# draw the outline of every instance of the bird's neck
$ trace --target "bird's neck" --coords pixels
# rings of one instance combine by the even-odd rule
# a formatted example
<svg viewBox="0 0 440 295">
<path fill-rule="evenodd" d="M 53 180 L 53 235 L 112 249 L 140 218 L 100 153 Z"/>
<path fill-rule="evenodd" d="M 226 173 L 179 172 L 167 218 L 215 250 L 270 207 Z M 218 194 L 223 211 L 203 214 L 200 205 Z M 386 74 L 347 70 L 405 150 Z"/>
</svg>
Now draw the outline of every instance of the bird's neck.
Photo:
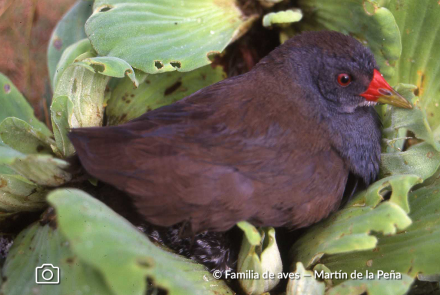
<svg viewBox="0 0 440 295">
<path fill-rule="evenodd" d="M 331 140 L 332 145 L 346 162 L 350 171 L 363 179 L 367 185 L 376 178 L 379 171 L 381 148 L 381 136 L 380 121 L 378 115 L 372 107 L 361 107 L 356 109 L 353 113 L 329 113 L 327 120 L 330 134 L 332 134 Z"/>
</svg>

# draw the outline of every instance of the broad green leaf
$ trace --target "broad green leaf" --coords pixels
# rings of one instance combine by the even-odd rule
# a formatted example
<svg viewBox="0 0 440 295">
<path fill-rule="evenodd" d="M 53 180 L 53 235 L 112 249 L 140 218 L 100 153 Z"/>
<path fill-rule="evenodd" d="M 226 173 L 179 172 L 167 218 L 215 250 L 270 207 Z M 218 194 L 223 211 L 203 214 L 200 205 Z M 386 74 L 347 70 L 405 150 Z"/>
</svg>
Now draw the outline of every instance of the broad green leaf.
<svg viewBox="0 0 440 295">
<path fill-rule="evenodd" d="M 413 278 L 405 274 L 402 274 L 402 278 L 398 280 L 375 279 L 365 279 L 349 280 L 329 290 L 326 294 L 329 295 L 359 295 L 367 293 L 369 295 L 402 295 L 406 294 L 410 287 L 413 281 Z"/>
<path fill-rule="evenodd" d="M 46 191 L 41 187 L 33 183 L 19 175 L 14 175 L 0 174 L 0 212 L 9 212 L 11 213 L 25 211 L 34 211 L 39 210 L 47 206 L 45 202 Z"/>
<path fill-rule="evenodd" d="M 301 20 L 303 16 L 301 10 L 297 9 L 294 9 L 290 10 L 276 12 L 273 12 L 266 14 L 263 18 L 262 22 L 264 27 L 269 27 L 275 24 L 287 24 L 300 21 Z"/>
<path fill-rule="evenodd" d="M 101 274 L 96 270 L 83 262 L 72 252 L 70 244 L 61 234 L 59 231 L 53 228 L 53 224 L 47 224 L 43 226 L 38 223 L 34 223 L 23 231 L 16 237 L 8 255 L 2 273 L 4 282 L 2 286 L 2 294 L 9 295 L 41 294 L 48 295 L 72 294 L 95 295 L 110 295 L 114 294 L 105 283 Z M 51 264 L 55 267 L 59 267 L 59 284 L 54 284 L 46 285 L 36 284 L 36 268 L 44 264 Z M 50 272 L 45 270 L 49 269 L 54 276 L 50 282 L 56 280 L 58 274 L 56 269 L 48 266 L 38 270 L 38 281 L 45 281 L 41 276 L 42 271 L 46 271 L 45 275 L 46 279 L 50 277 Z"/>
<path fill-rule="evenodd" d="M 67 96 L 69 100 L 73 103 L 73 108 L 68 110 L 69 111 L 67 115 L 69 126 L 70 128 L 101 126 L 102 124 L 104 113 L 104 96 L 105 90 L 109 77 L 99 74 L 93 73 L 81 66 L 77 66 L 73 64 L 66 68 L 61 76 L 54 94 L 55 98 L 62 96 Z"/>
<path fill-rule="evenodd" d="M 187 96 L 195 92 L 200 89 L 217 82 L 225 78 L 225 74 L 220 66 L 213 68 L 210 66 L 206 66 L 188 73 L 174 72 L 152 75 L 148 75 L 140 81 L 139 87 L 135 88 L 132 82 L 127 78 L 120 81 L 113 90 L 106 110 L 109 125 L 117 125 L 138 117 L 148 111 L 170 104 Z"/>
<path fill-rule="evenodd" d="M 433 146 L 436 150 L 440 151 L 440 143 L 435 138 L 427 120 L 426 113 L 418 106 L 416 106 L 411 110 L 401 108 L 397 108 L 386 105 L 383 117 L 383 137 L 387 138 L 390 142 L 388 152 L 393 151 L 400 150 L 403 144 L 404 140 L 400 140 L 396 139 L 406 134 L 406 130 L 409 130 L 413 132 L 417 138 L 421 139 Z M 399 93 L 410 101 L 414 100 L 414 96 L 413 92 L 417 87 L 413 85 L 402 84 L 398 84 L 395 88 Z M 395 144 L 397 140 L 401 143 Z M 399 132 L 403 128 L 403 133 Z"/>
<path fill-rule="evenodd" d="M 44 186 L 58 186 L 70 180 L 71 178 L 70 174 L 64 170 L 68 165 L 68 163 L 60 159 L 58 159 L 48 155 L 42 155 L 34 154 L 26 155 L 8 147 L 0 146 L 0 164 L 6 164 L 17 173 L 37 184 Z"/>
<path fill-rule="evenodd" d="M 53 99 L 51 107 L 51 115 L 52 123 L 56 145 L 58 150 L 62 154 L 59 156 L 68 157 L 74 154 L 75 150 L 67 135 L 70 129 L 69 123 L 69 119 L 73 114 L 73 104 L 67 96 L 59 96 Z"/>
<path fill-rule="evenodd" d="M 85 27 L 86 32 L 93 46 L 101 56 L 109 56 L 121 58 L 126 61 L 133 67 L 148 73 L 156 73 L 170 71 L 190 71 L 210 63 L 209 56 L 220 52 L 230 43 L 244 34 L 255 17 L 246 18 L 237 6 L 235 0 L 207 0 L 203 1 L 195 0 L 176 1 L 172 0 L 134 0 L 129 2 L 121 0 L 97 0 L 94 4 L 94 11 L 92 15 L 87 21 Z"/>
<path fill-rule="evenodd" d="M 391 80 L 392 84 L 402 83 L 413 84 L 419 87 L 416 93 L 418 97 L 415 101 L 415 105 L 419 107 L 426 112 L 428 121 L 437 138 L 440 139 L 439 133 L 440 121 L 440 109 L 439 105 L 440 101 L 440 49 L 440 34 L 438 34 L 440 27 L 440 6 L 437 1 L 428 1 L 408 0 L 404 1 L 396 0 L 390 0 L 387 6 L 393 14 L 401 33 L 402 47 L 402 53 L 401 57 L 395 66 L 397 75 Z"/>
<path fill-rule="evenodd" d="M 3 142 L 10 147 L 22 153 L 27 154 L 52 154 L 52 150 L 51 146 L 55 145 L 54 140 L 49 137 L 41 132 L 37 130 L 26 122 L 17 118 L 11 117 L 3 120 L 0 124 L 0 137 Z"/>
<path fill-rule="evenodd" d="M 387 106 L 383 106 L 380 110 L 382 114 L 383 128 L 383 135 L 385 145 L 383 149 L 384 153 L 381 158 L 381 175 L 416 174 L 425 179 L 429 177 L 436 171 L 440 164 L 440 144 L 435 137 L 429 125 L 425 111 L 421 109 L 419 105 L 415 105 L 413 110 L 409 110 Z M 412 131 L 416 138 L 426 141 L 423 144 L 414 146 L 403 152 L 402 149 L 406 139 L 407 130 Z M 404 84 L 399 84 L 394 88 L 400 93 L 409 100 L 414 100 L 414 96 L 413 91 L 416 87 L 412 85 Z"/>
<path fill-rule="evenodd" d="M 33 110 L 26 100 L 22 95 L 7 77 L 0 73 L 0 122 L 9 117 L 16 117 L 23 120 L 28 123 L 32 126 L 38 131 L 48 136 L 52 136 L 50 130 L 41 122 L 34 116 Z"/>
<path fill-rule="evenodd" d="M 380 232 L 386 235 L 396 234 L 397 230 L 402 230 L 408 227 L 411 223 L 411 219 L 407 216 L 406 212 L 408 208 L 406 201 L 408 191 L 415 184 L 421 182 L 420 178 L 414 175 L 399 175 L 382 179 L 371 185 L 368 189 L 357 194 L 351 202 L 345 206 L 345 208 L 335 213 L 325 220 L 309 229 L 292 247 L 291 254 L 295 262 L 300 261 L 308 268 L 314 264 L 325 254 L 331 254 L 372 249 L 377 245 L 377 236 L 371 235 L 371 231 Z M 381 192 L 391 186 L 393 193 L 389 201 L 381 202 L 383 199 Z"/>
<path fill-rule="evenodd" d="M 54 77 L 58 63 L 64 50 L 70 45 L 82 39 L 87 38 L 84 29 L 84 24 L 91 14 L 93 1 L 79 0 L 63 17 L 59 22 L 52 33 L 50 40 L 48 44 L 47 57 L 49 73 L 49 77 L 51 81 L 51 85 L 54 85 Z"/>
<path fill-rule="evenodd" d="M 121 59 L 114 57 L 92 57 L 84 59 L 75 63 L 75 65 L 82 66 L 94 73 L 98 73 L 107 76 L 121 78 L 127 76 L 131 81 L 137 89 L 139 83 L 136 79 L 134 71 L 132 67 L 125 61 Z"/>
<path fill-rule="evenodd" d="M 320 262 L 324 264 L 331 270 L 338 270 L 349 273 L 356 270 L 365 274 L 367 270 L 375 274 L 379 271 L 389 272 L 393 271 L 406 274 L 413 278 L 422 273 L 426 276 L 440 274 L 440 257 L 438 254 L 440 242 L 440 220 L 439 216 L 440 208 L 440 179 L 431 180 L 429 185 L 423 186 L 409 194 L 409 202 L 410 212 L 409 216 L 413 222 L 410 226 L 394 235 L 377 235 L 378 242 L 375 248 L 371 250 L 340 254 L 336 255 L 325 255 Z"/>
<path fill-rule="evenodd" d="M 394 75 L 394 69 L 393 67 L 401 55 L 402 47 L 400 36 L 400 32 L 393 15 L 389 10 L 381 5 L 387 1 L 365 0 L 300 0 L 299 5 L 305 16 L 314 21 L 312 29 L 319 29 L 316 24 L 328 29 L 338 31 L 355 37 L 371 49 L 374 54 L 380 68 L 382 74 L 388 79 Z"/>
<path fill-rule="evenodd" d="M 381 174 L 385 176 L 407 174 L 415 174 L 424 179 L 426 179 L 434 174 L 440 166 L 440 153 L 431 145 L 425 142 L 411 146 L 408 150 L 402 152 L 386 153 L 381 155 Z"/>
<path fill-rule="evenodd" d="M 62 54 L 56 67 L 53 78 L 52 85 L 52 89 L 56 89 L 56 85 L 57 85 L 60 78 L 65 69 L 78 59 L 77 58 L 85 53 L 89 53 L 93 52 L 93 48 L 90 43 L 89 39 L 83 39 L 76 42 L 67 47 Z"/>
<path fill-rule="evenodd" d="M 114 294 L 127 295 L 144 295 L 147 288 L 147 277 L 151 280 L 153 285 L 165 290 L 169 294 L 232 294 L 232 292 L 223 281 L 216 281 L 203 266 L 177 255 L 163 250 L 155 246 L 139 230 L 98 200 L 81 191 L 74 189 L 60 189 L 53 192 L 48 196 L 48 201 L 56 208 L 59 229 L 68 240 L 73 252 L 81 260 L 95 268 L 101 273 Z"/>
<path fill-rule="evenodd" d="M 299 275 L 299 279 L 289 279 L 287 286 L 287 290 L 286 295 L 301 295 L 305 294 L 310 295 L 324 295 L 325 291 L 325 284 L 316 280 L 313 272 L 309 271 L 306 271 L 302 263 L 298 261 L 295 272 Z"/>
<path fill-rule="evenodd" d="M 283 268 L 280 254 L 275 237 L 275 229 L 271 227 L 267 227 L 259 229 L 259 239 L 256 245 L 254 239 L 257 237 L 255 233 L 257 229 L 248 223 L 239 222 L 239 227 L 243 229 L 245 233 L 238 258 L 237 267 L 237 271 L 240 273 L 251 273 L 259 276 L 258 278 L 254 277 L 249 279 L 240 279 L 239 282 L 243 290 L 248 294 L 261 294 L 271 290 L 280 282 L 279 274 L 282 273 Z M 273 278 L 268 277 L 272 274 Z"/>
</svg>

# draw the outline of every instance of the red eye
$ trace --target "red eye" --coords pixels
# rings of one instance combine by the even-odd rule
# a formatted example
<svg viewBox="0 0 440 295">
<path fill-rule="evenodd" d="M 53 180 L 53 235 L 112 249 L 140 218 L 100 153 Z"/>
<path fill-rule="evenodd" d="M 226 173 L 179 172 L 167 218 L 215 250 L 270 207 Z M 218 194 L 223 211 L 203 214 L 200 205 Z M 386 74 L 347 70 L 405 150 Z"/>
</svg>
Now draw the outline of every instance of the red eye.
<svg viewBox="0 0 440 295">
<path fill-rule="evenodd" d="M 343 73 L 344 74 L 339 74 L 337 79 L 340 86 L 345 87 L 346 87 L 351 83 L 352 79 L 350 75 Z"/>
</svg>

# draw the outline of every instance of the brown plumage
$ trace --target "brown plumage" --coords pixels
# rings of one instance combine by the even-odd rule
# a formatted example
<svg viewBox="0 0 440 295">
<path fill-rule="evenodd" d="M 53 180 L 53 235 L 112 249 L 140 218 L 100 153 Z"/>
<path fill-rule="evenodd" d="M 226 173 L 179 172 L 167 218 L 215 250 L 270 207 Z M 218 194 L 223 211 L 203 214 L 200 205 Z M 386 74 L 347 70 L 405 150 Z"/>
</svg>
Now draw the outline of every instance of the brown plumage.
<svg viewBox="0 0 440 295">
<path fill-rule="evenodd" d="M 147 221 L 160 226 L 170 226 L 180 222 L 189 222 L 194 233 L 205 230 L 222 231 L 229 229 L 238 221 L 246 220 L 258 226 L 274 226 L 303 227 L 319 221 L 337 208 L 340 203 L 349 172 L 354 173 L 368 183 L 376 177 L 380 154 L 380 131 L 377 116 L 362 94 L 370 90 L 370 82 L 377 78 L 374 72 L 376 66 L 372 54 L 353 38 L 332 32 L 306 33 L 290 40 L 275 50 L 246 74 L 224 80 L 201 90 L 178 102 L 149 112 L 134 120 L 120 126 L 73 129 L 69 135 L 83 166 L 89 174 L 129 194 L 138 210 Z M 353 80 L 348 87 L 337 85 L 338 73 L 348 73 Z"/>
</svg>

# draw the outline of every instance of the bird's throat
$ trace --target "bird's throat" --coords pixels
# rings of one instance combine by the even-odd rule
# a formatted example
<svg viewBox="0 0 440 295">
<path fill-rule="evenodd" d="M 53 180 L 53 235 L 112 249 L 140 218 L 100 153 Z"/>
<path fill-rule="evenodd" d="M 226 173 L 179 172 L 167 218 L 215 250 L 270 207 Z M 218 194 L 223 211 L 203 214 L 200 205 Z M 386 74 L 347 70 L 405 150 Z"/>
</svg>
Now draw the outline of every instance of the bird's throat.
<svg viewBox="0 0 440 295">
<path fill-rule="evenodd" d="M 336 135 L 331 138 L 333 146 L 339 153 L 346 162 L 350 171 L 354 174 L 362 178 L 366 184 L 372 183 L 376 177 L 379 171 L 380 156 L 381 150 L 381 136 L 380 121 L 378 115 L 372 107 L 359 107 L 353 113 L 339 114 L 334 114 L 329 121 L 329 133 Z"/>
</svg>

